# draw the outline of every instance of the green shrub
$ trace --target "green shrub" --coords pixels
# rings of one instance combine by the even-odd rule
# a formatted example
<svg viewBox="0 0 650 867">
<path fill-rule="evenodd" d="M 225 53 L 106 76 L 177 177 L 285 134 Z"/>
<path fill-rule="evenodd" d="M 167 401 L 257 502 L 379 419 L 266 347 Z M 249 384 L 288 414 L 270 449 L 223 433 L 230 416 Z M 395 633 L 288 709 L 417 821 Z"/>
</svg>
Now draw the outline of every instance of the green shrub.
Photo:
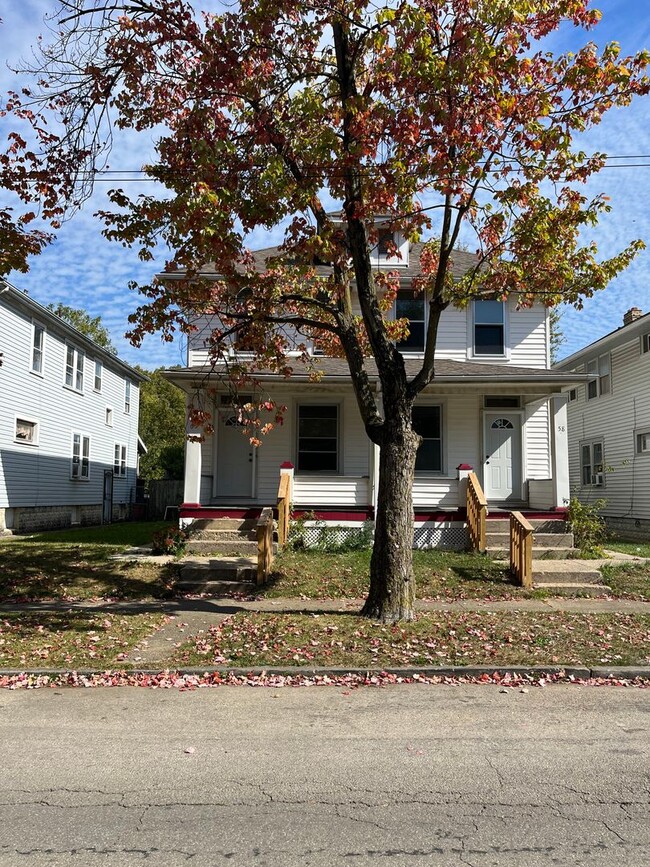
<svg viewBox="0 0 650 867">
<path fill-rule="evenodd" d="M 323 553 L 338 553 L 366 549 L 372 546 L 374 526 L 372 521 L 365 521 L 361 527 L 346 527 L 326 525 L 323 521 L 317 520 L 313 512 L 309 512 L 296 519 L 291 521 L 287 546 L 293 550 L 307 550 Z"/>
<path fill-rule="evenodd" d="M 570 502 L 567 516 L 571 530 L 574 535 L 575 544 L 583 556 L 589 557 L 602 556 L 603 548 L 607 534 L 605 521 L 598 512 L 606 505 L 606 500 L 602 499 L 586 504 L 573 497 Z"/>
</svg>

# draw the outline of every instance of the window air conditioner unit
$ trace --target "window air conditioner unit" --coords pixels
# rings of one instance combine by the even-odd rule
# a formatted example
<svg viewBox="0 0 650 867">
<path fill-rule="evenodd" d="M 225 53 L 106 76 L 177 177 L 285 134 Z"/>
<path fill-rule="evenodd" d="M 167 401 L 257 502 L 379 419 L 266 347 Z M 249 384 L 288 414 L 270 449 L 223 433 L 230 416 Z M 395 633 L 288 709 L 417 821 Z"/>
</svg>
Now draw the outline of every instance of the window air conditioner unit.
<svg viewBox="0 0 650 867">
<path fill-rule="evenodd" d="M 596 474 L 592 474 L 592 485 L 597 486 L 602 486 L 603 484 L 603 473 L 594 473 Z"/>
</svg>

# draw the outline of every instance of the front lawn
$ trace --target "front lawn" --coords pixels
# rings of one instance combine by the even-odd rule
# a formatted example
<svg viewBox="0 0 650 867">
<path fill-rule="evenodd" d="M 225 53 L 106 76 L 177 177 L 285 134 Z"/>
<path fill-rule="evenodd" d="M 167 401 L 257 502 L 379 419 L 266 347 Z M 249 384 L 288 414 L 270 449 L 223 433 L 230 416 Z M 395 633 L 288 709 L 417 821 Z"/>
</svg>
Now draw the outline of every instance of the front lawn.
<svg viewBox="0 0 650 867">
<path fill-rule="evenodd" d="M 168 618 L 163 614 L 121 614 L 75 610 L 62 611 L 16 612 L 0 614 L 0 668 L 17 668 L 24 670 L 39 668 L 64 668 L 68 669 L 91 668 L 124 668 L 126 657 L 139 643 L 158 629 Z"/>
<path fill-rule="evenodd" d="M 620 539 L 616 537 L 612 537 L 605 542 L 604 548 L 610 550 L 645 558 L 650 558 L 650 542 L 645 542 Z"/>
<path fill-rule="evenodd" d="M 618 598 L 625 598 L 646 601 L 650 601 L 650 562 L 635 562 L 631 561 L 625 563 L 607 564 L 602 569 L 605 582 L 612 590 L 612 594 Z"/>
<path fill-rule="evenodd" d="M 158 522 L 121 523 L 98 527 L 80 528 L 36 534 L 32 536 L 13 536 L 0 540 L 0 602 L 58 600 L 64 601 L 121 599 L 128 600 L 148 600 L 168 597 L 177 569 L 176 564 L 162 565 L 154 563 L 132 563 L 110 560 L 110 556 L 128 547 L 149 544 L 155 531 L 166 525 Z"/>
<path fill-rule="evenodd" d="M 383 625 L 366 621 L 351 615 L 236 614 L 208 631 L 197 634 L 179 648 L 170 666 L 228 665 L 233 667 L 306 665 L 380 669 L 403 666 L 476 665 L 602 665 L 648 664 L 650 660 L 650 615 L 507 612 L 489 613 L 434 612 L 420 615 L 410 624 Z"/>
<path fill-rule="evenodd" d="M 286 550 L 275 559 L 269 583 L 260 592 L 266 597 L 340 598 L 362 598 L 367 595 L 370 558 L 370 550 L 361 550 L 333 554 L 314 551 L 296 551 Z M 516 587 L 511 581 L 507 568 L 486 556 L 468 553 L 436 550 L 421 550 L 413 553 L 417 597 L 432 599 L 472 599 L 525 598 L 532 595 Z"/>
</svg>

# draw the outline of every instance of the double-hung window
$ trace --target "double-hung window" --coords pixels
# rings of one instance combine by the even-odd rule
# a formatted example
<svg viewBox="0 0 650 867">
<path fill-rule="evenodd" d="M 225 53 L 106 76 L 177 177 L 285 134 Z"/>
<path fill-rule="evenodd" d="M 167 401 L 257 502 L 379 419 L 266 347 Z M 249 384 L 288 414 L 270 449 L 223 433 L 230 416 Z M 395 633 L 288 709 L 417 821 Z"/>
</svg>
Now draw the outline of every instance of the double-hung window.
<svg viewBox="0 0 650 867">
<path fill-rule="evenodd" d="M 587 383 L 587 399 L 589 400 L 611 393 L 611 362 L 609 354 L 605 354 L 593 359 L 587 363 L 587 373 L 594 375 L 594 378 Z"/>
<path fill-rule="evenodd" d="M 85 356 L 83 352 L 70 345 L 66 345 L 66 352 L 65 385 L 79 392 L 83 391 L 84 363 Z"/>
<path fill-rule="evenodd" d="M 412 411 L 412 421 L 414 429 L 423 439 L 417 453 L 415 468 L 416 472 L 442 473 L 442 441 L 441 418 L 441 407 L 437 405 L 415 406 Z"/>
<path fill-rule="evenodd" d="M 33 327 L 32 343 L 31 366 L 31 371 L 38 374 L 43 374 L 43 369 L 44 337 L 45 333 L 44 327 L 34 322 Z"/>
<path fill-rule="evenodd" d="M 103 391 L 102 390 L 103 366 L 101 361 L 95 360 L 94 367 L 94 391 L 99 392 Z"/>
<path fill-rule="evenodd" d="M 339 466 L 339 408 L 337 404 L 302 404 L 298 408 L 297 472 L 314 472 L 337 473 Z"/>
<path fill-rule="evenodd" d="M 650 332 L 645 332 L 641 337 L 641 353 L 644 354 L 650 353 Z"/>
<path fill-rule="evenodd" d="M 127 462 L 127 447 L 125 444 L 115 443 L 114 450 L 114 475 L 123 477 L 126 476 Z"/>
<path fill-rule="evenodd" d="M 582 442 L 580 447 L 581 451 L 581 481 L 583 486 L 588 486 L 599 487 L 604 485 L 604 478 L 603 442 L 599 440 L 587 442 Z"/>
<path fill-rule="evenodd" d="M 409 319 L 409 335 L 397 343 L 398 349 L 408 352 L 420 352 L 424 350 L 426 327 L 426 301 L 423 293 L 416 293 L 412 290 L 399 290 L 395 302 L 395 319 Z"/>
<path fill-rule="evenodd" d="M 131 406 L 131 384 L 129 380 L 125 380 L 124 403 L 124 414 L 130 414 Z"/>
<path fill-rule="evenodd" d="M 77 432 L 73 432 L 72 445 L 71 474 L 71 479 L 84 480 L 89 480 L 90 437 Z"/>
<path fill-rule="evenodd" d="M 473 354 L 477 356 L 504 356 L 506 351 L 505 338 L 505 306 L 503 302 L 495 300 L 474 300 L 473 305 Z"/>
</svg>

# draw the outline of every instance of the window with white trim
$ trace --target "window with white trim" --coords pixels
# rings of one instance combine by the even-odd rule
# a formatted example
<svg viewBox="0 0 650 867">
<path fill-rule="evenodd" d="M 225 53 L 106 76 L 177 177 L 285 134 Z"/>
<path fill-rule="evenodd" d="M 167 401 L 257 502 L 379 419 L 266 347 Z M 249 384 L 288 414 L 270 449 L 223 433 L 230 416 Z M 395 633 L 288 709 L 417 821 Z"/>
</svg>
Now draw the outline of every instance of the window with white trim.
<svg viewBox="0 0 650 867">
<path fill-rule="evenodd" d="M 130 414 L 131 408 L 131 384 L 129 380 L 125 380 L 124 403 L 124 414 Z"/>
<path fill-rule="evenodd" d="M 127 462 L 127 447 L 125 444 L 115 443 L 114 450 L 114 475 L 120 477 L 126 476 Z"/>
<path fill-rule="evenodd" d="M 602 440 L 595 440 L 593 441 L 584 441 L 580 444 L 581 464 L 581 482 L 583 487 L 600 487 L 604 485 L 604 473 L 603 444 Z"/>
<path fill-rule="evenodd" d="M 297 472 L 313 472 L 334 473 L 338 472 L 339 464 L 339 406 L 335 404 L 303 404 L 298 406 Z"/>
<path fill-rule="evenodd" d="M 589 400 L 611 393 L 611 360 L 609 354 L 605 354 L 588 362 L 586 368 L 588 374 L 593 374 L 594 378 L 587 383 L 587 399 Z"/>
<path fill-rule="evenodd" d="M 477 300 L 473 301 L 473 354 L 479 356 L 504 356 L 506 348 L 505 343 L 505 306 L 503 302 L 495 300 Z"/>
<path fill-rule="evenodd" d="M 72 479 L 87 481 L 89 479 L 90 437 L 77 432 L 73 432 L 72 441 L 71 476 Z"/>
<path fill-rule="evenodd" d="M 412 290 L 399 290 L 395 302 L 395 319 L 409 319 L 409 336 L 397 342 L 397 346 L 401 351 L 410 352 L 420 352 L 424 351 L 427 313 L 427 304 L 423 293 L 416 293 Z"/>
<path fill-rule="evenodd" d="M 34 445 L 38 445 L 38 430 L 39 426 L 37 420 L 16 417 L 15 424 L 15 442 L 23 444 Z"/>
<path fill-rule="evenodd" d="M 94 391 L 98 392 L 102 392 L 103 367 L 102 362 L 98 360 L 95 360 L 94 365 Z"/>
<path fill-rule="evenodd" d="M 33 323 L 32 345 L 31 362 L 31 371 L 38 374 L 43 374 L 43 369 L 44 339 L 45 331 L 44 327 L 37 323 Z"/>
<path fill-rule="evenodd" d="M 642 431 L 635 434 L 635 450 L 637 454 L 643 454 L 650 453 L 650 430 L 646 431 Z"/>
<path fill-rule="evenodd" d="M 412 423 L 414 429 L 423 439 L 417 453 L 415 468 L 416 472 L 429 473 L 442 473 L 442 411 L 440 405 L 413 406 L 412 415 Z"/>
<path fill-rule="evenodd" d="M 113 411 L 112 407 L 107 406 L 105 409 L 105 422 L 106 426 L 113 427 Z"/>
<path fill-rule="evenodd" d="M 85 356 L 83 351 L 77 349 L 70 345 L 66 345 L 66 352 L 65 385 L 77 391 L 82 392 L 83 390 L 84 364 Z"/>
</svg>

